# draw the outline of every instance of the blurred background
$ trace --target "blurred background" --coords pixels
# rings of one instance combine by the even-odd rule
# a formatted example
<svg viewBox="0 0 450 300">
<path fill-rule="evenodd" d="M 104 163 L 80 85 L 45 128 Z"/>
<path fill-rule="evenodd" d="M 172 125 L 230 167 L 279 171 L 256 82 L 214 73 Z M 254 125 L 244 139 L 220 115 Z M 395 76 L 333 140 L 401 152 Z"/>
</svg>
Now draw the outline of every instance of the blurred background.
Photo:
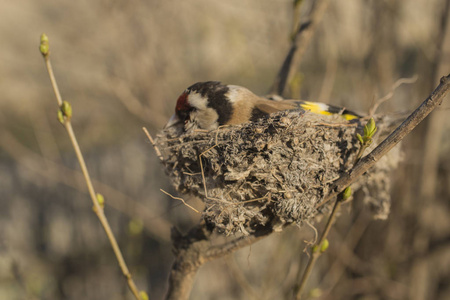
<svg viewBox="0 0 450 300">
<path fill-rule="evenodd" d="M 175 193 L 142 129 L 145 125 L 153 135 L 157 133 L 172 114 L 177 97 L 186 87 L 198 81 L 215 80 L 245 86 L 261 95 L 268 92 L 289 48 L 294 15 L 293 0 L 86 1 L 19 0 L 0 2 L 0 91 L 0 299 L 132 299 L 106 237 L 95 215 L 70 142 L 63 128 L 56 119 L 57 105 L 38 47 L 40 33 L 49 35 L 52 63 L 63 98 L 71 102 L 74 113 L 72 122 L 96 189 L 105 196 L 107 215 L 138 287 L 149 292 L 150 299 L 163 299 L 167 287 L 167 278 L 173 258 L 170 241 L 170 226 L 176 226 L 183 232 L 198 222 L 200 216 L 162 193 L 159 189 Z M 386 220 L 374 220 L 365 207 L 356 201 L 345 208 L 330 235 L 331 247 L 321 259 L 308 285 L 308 298 L 316 299 L 450 299 L 450 105 L 448 97 L 403 143 L 404 162 L 392 175 L 393 182 L 391 216 Z M 450 72 L 450 30 L 447 23 L 449 0 L 349 0 L 331 2 L 304 58 L 297 77 L 299 87 L 291 91 L 294 97 L 332 103 L 365 113 L 374 101 L 388 95 L 397 79 L 417 76 L 415 83 L 401 85 L 379 111 L 386 113 L 409 112 L 416 108 L 437 85 L 440 77 Z M 199 273 L 190 299 L 288 299 L 299 267 L 306 261 L 304 241 L 312 241 L 314 233 L 308 226 L 293 226 L 227 258 L 206 264 Z M 191 198 L 191 205 L 201 207 L 200 203 Z"/>
</svg>

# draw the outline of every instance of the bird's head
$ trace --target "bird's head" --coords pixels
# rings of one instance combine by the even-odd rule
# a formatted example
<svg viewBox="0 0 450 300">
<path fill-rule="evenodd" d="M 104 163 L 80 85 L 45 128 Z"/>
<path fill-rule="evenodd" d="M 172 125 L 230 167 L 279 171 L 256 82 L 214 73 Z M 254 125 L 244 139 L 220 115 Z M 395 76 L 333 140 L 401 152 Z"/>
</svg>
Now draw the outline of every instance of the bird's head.
<svg viewBox="0 0 450 300">
<path fill-rule="evenodd" d="M 212 130 L 217 128 L 221 125 L 226 124 L 231 117 L 233 108 L 228 96 L 230 88 L 216 81 L 210 81 L 206 82 L 199 82 L 192 85 L 185 90 L 178 98 L 175 109 L 175 113 L 168 122 L 165 127 L 182 126 L 184 131 L 189 131 L 197 129 Z"/>
</svg>

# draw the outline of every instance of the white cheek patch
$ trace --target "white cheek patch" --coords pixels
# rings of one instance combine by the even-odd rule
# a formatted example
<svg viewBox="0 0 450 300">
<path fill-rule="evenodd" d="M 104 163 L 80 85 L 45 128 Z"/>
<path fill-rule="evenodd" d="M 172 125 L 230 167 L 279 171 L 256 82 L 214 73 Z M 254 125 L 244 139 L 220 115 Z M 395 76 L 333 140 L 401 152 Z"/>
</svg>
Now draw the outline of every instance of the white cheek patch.
<svg viewBox="0 0 450 300">
<path fill-rule="evenodd" d="M 218 113 L 214 109 L 207 106 L 207 99 L 199 94 L 200 93 L 192 92 L 189 95 L 188 100 L 189 104 L 196 109 L 190 113 L 190 122 L 185 125 L 191 127 L 188 129 L 195 129 L 200 128 L 198 129 L 212 130 L 218 128 Z"/>
<path fill-rule="evenodd" d="M 207 109 L 207 102 L 206 98 L 202 97 L 199 93 L 193 92 L 191 92 L 188 97 L 188 101 L 190 105 L 198 110 L 203 110 Z"/>
<path fill-rule="evenodd" d="M 185 124 L 185 130 L 188 131 L 197 129 L 212 130 L 218 128 L 218 113 L 214 109 L 207 106 L 207 99 L 199 94 L 200 93 L 192 92 L 189 95 L 188 100 L 189 104 L 195 109 L 189 114 L 190 121 Z"/>
</svg>

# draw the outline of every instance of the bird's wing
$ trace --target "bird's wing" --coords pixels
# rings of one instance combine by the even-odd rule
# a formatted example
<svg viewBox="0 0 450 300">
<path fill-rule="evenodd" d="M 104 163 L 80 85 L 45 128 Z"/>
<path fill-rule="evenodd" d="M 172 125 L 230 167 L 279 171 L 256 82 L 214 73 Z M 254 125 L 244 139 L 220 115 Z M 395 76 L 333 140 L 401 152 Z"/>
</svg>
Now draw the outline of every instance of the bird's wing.
<svg viewBox="0 0 450 300">
<path fill-rule="evenodd" d="M 255 107 L 263 114 L 269 114 L 280 111 L 286 110 L 301 109 L 310 111 L 317 114 L 328 115 L 335 115 L 333 114 L 341 115 L 347 120 L 354 119 L 362 117 L 358 114 L 343 108 L 339 107 L 330 105 L 324 103 L 307 101 L 299 100 L 283 100 L 279 101 L 267 100 L 261 100 L 256 103 Z"/>
</svg>

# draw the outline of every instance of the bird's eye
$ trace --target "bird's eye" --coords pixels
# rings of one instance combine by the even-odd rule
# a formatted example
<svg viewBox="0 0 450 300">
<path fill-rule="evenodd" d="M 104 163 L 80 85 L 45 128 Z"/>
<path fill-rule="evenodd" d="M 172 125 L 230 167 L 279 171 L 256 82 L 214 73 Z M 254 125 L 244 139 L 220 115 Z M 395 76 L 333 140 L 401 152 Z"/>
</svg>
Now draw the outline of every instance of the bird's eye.
<svg viewBox="0 0 450 300">
<path fill-rule="evenodd" d="M 191 113 L 193 109 L 190 106 L 187 110 L 183 109 L 181 110 L 177 110 L 176 113 L 180 120 L 184 121 L 185 123 L 189 121 L 190 121 L 190 113 Z"/>
</svg>

